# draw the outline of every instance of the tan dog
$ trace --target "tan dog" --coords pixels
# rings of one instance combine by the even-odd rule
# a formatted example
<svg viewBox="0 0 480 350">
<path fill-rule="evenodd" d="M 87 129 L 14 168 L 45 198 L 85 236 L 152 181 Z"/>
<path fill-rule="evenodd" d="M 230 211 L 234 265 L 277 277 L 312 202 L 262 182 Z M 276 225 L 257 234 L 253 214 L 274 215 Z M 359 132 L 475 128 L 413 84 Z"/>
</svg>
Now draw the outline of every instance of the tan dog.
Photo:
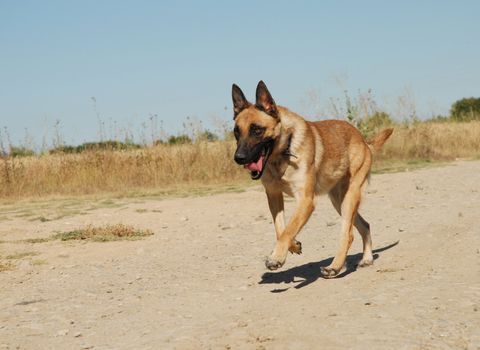
<svg viewBox="0 0 480 350">
<path fill-rule="evenodd" d="M 302 249 L 300 242 L 295 239 L 297 235 L 309 218 L 315 208 L 315 196 L 328 193 L 333 205 L 342 218 L 340 246 L 331 264 L 321 268 L 322 275 L 327 278 L 335 277 L 345 264 L 347 253 L 353 240 L 352 226 L 356 227 L 363 240 L 363 257 L 358 266 L 365 266 L 373 264 L 372 246 L 369 225 L 358 212 L 362 192 L 369 176 L 372 162 L 372 151 L 378 151 L 392 133 L 394 129 L 385 129 L 370 141 L 366 142 L 358 130 L 345 121 L 333 120 L 311 122 L 283 107 L 277 106 L 264 83 L 260 81 L 256 90 L 256 103 L 252 104 L 248 102 L 240 88 L 234 84 L 232 90 L 235 126 L 234 132 L 237 142 L 237 148 L 234 158 L 237 163 L 250 170 L 252 179 L 261 179 L 266 191 L 269 207 L 273 217 L 277 240 L 273 251 L 266 261 L 266 267 L 272 271 L 280 267 L 285 263 L 288 251 L 300 254 Z M 289 222 L 285 226 L 283 193 L 293 196 L 298 204 Z"/>
</svg>

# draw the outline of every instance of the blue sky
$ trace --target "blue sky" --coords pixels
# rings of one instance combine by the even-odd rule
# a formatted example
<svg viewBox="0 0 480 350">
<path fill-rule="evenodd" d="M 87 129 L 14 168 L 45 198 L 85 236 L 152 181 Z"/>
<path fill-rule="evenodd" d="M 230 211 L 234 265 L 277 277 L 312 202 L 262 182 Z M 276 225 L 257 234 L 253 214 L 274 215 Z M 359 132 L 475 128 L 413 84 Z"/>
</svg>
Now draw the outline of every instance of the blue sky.
<svg viewBox="0 0 480 350">
<path fill-rule="evenodd" d="M 447 113 L 452 102 L 461 97 L 480 96 L 479 1 L 157 1 L 0 1 L 0 126 L 7 128 L 14 142 L 23 142 L 25 127 L 38 145 L 44 137 L 52 139 L 54 122 L 60 119 L 60 131 L 68 144 L 98 139 L 97 111 L 107 128 L 126 128 L 138 135 L 151 114 L 157 114 L 167 132 L 174 134 L 180 131 L 187 115 L 202 120 L 207 127 L 213 127 L 212 118 L 231 121 L 231 83 L 236 82 L 251 99 L 258 81 L 264 80 L 278 103 L 313 118 L 328 111 L 329 98 L 340 97 L 344 88 L 354 97 L 359 91 L 373 90 L 378 105 L 393 111 L 397 97 L 407 94 L 414 102 L 419 115 L 426 118 L 433 113 Z M 311 107 L 311 94 L 315 95 L 320 112 Z M 91 97 L 96 99 L 96 108 Z"/>
</svg>

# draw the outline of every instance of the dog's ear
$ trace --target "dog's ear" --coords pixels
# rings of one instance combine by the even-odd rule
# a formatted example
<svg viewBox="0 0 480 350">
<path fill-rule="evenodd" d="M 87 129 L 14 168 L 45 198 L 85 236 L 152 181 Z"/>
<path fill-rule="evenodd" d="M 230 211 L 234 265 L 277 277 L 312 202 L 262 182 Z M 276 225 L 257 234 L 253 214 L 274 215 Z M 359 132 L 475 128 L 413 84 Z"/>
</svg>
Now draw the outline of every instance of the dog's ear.
<svg viewBox="0 0 480 350">
<path fill-rule="evenodd" d="M 235 84 L 233 84 L 232 87 L 232 98 L 233 102 L 234 118 L 235 119 L 240 112 L 251 105 L 247 100 L 244 95 L 241 89 Z"/>
<path fill-rule="evenodd" d="M 265 112 L 274 118 L 278 118 L 278 110 L 274 100 L 273 99 L 264 82 L 260 81 L 257 86 L 256 93 L 256 107 Z"/>
</svg>

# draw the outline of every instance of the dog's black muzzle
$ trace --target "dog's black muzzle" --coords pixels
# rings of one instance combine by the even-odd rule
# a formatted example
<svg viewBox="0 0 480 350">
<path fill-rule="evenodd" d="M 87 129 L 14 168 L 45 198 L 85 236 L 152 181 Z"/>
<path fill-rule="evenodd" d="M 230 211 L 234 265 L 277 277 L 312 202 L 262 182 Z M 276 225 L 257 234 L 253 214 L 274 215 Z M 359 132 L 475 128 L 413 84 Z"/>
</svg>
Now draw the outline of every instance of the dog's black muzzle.
<svg viewBox="0 0 480 350">
<path fill-rule="evenodd" d="M 260 171 L 251 171 L 251 178 L 255 180 L 259 179 L 262 175 L 266 165 L 268 158 L 270 155 L 274 145 L 274 139 L 268 139 L 258 143 L 252 147 L 248 147 L 247 143 L 239 142 L 234 157 L 234 159 L 238 164 L 243 165 L 247 168 L 250 163 L 257 163 L 262 157 L 262 165 Z"/>
<path fill-rule="evenodd" d="M 258 161 L 260 157 L 265 146 L 265 142 L 261 142 L 257 144 L 252 147 L 248 147 L 246 143 L 239 142 L 237 149 L 234 156 L 234 160 L 240 165 L 244 165 L 250 163 Z"/>
</svg>

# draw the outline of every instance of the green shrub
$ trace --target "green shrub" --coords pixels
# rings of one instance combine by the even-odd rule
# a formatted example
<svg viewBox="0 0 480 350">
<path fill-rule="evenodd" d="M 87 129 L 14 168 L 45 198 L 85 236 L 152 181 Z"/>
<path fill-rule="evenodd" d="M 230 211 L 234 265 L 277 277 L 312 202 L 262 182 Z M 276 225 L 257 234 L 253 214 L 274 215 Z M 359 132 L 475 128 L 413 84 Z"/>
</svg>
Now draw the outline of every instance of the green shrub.
<svg viewBox="0 0 480 350">
<path fill-rule="evenodd" d="M 208 130 L 206 130 L 198 135 L 197 138 L 198 141 L 206 141 L 211 142 L 219 140 L 219 136 L 214 133 Z"/>
<path fill-rule="evenodd" d="M 369 129 L 377 129 L 390 126 L 394 123 L 393 122 L 389 114 L 384 112 L 376 112 L 372 115 L 368 116 L 361 121 L 360 123 L 365 127 Z"/>
<path fill-rule="evenodd" d="M 122 141 L 107 140 L 109 141 L 91 142 L 87 142 L 82 144 L 78 146 L 74 146 L 66 145 L 55 147 L 48 152 L 52 154 L 57 153 L 69 153 L 67 154 L 80 153 L 86 151 L 111 150 L 128 150 L 137 149 L 141 148 L 141 146 L 130 141 L 120 142 Z"/>
<path fill-rule="evenodd" d="M 25 147 L 21 147 L 11 146 L 10 149 L 9 155 L 12 157 L 25 157 L 32 156 L 36 153 L 34 151 L 30 149 Z"/>
<path fill-rule="evenodd" d="M 384 112 L 378 111 L 368 116 L 357 122 L 357 127 L 362 133 L 365 137 L 369 137 L 378 132 L 379 130 L 393 125 L 394 123 L 389 114 Z"/>
<path fill-rule="evenodd" d="M 436 115 L 426 121 L 433 122 L 437 122 L 441 123 L 444 122 L 448 122 L 452 120 L 450 117 L 441 115 Z"/>
<path fill-rule="evenodd" d="M 450 111 L 451 117 L 454 121 L 463 121 L 480 120 L 480 98 L 469 97 L 471 98 L 464 98 L 457 101 L 453 103 Z"/>
<path fill-rule="evenodd" d="M 192 143 L 192 139 L 187 135 L 183 134 L 177 136 L 173 136 L 173 135 L 168 138 L 168 144 L 171 145 L 186 144 L 190 144 Z"/>
</svg>

